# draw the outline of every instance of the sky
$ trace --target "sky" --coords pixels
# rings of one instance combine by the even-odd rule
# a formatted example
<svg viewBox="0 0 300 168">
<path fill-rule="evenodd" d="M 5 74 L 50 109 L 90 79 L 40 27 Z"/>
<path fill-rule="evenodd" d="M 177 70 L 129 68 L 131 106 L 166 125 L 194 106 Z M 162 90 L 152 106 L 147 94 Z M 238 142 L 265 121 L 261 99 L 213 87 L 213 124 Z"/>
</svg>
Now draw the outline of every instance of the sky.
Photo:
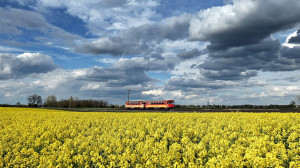
<svg viewBox="0 0 300 168">
<path fill-rule="evenodd" d="M 131 89 L 130 100 L 160 100 L 173 99 L 178 104 L 192 104 L 196 105 L 217 104 L 231 105 L 248 104 L 262 105 L 277 104 L 288 104 L 292 101 L 296 101 L 300 93 L 300 0 L 294 0 L 184 0 L 70 0 L 66 1 L 54 0 L 1 0 L 0 5 L 0 104 L 14 104 L 18 102 L 26 104 L 28 95 L 39 94 L 44 100 L 50 95 L 55 95 L 58 100 L 67 99 L 72 96 L 81 99 L 88 99 L 105 100 L 112 104 L 124 104 L 127 99 L 128 90 Z"/>
</svg>

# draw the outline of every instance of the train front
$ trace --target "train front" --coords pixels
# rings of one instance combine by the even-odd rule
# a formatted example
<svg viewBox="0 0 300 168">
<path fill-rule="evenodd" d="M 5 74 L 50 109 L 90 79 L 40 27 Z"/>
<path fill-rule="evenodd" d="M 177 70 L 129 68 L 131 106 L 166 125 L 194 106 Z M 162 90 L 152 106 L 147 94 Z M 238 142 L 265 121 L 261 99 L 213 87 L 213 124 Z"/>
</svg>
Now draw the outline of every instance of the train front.
<svg viewBox="0 0 300 168">
<path fill-rule="evenodd" d="M 173 100 L 167 100 L 167 108 L 170 109 L 174 109 L 175 107 L 175 101 Z"/>
</svg>

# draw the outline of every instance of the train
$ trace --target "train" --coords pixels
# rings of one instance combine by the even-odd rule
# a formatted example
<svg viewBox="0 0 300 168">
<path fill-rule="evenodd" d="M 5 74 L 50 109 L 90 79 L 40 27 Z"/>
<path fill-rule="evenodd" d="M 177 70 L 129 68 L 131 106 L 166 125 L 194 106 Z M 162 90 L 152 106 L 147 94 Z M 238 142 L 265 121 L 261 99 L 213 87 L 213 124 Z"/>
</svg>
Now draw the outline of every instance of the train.
<svg viewBox="0 0 300 168">
<path fill-rule="evenodd" d="M 174 109 L 175 105 L 175 101 L 173 100 L 162 100 L 160 101 L 127 101 L 125 104 L 125 108 L 128 109 Z"/>
</svg>

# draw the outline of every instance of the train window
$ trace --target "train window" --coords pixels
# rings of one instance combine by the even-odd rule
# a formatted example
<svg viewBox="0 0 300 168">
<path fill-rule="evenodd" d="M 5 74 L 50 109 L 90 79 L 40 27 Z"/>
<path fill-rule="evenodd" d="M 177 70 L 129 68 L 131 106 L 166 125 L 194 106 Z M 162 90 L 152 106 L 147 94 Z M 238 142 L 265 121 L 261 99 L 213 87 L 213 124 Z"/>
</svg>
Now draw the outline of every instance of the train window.
<svg viewBox="0 0 300 168">
<path fill-rule="evenodd" d="M 164 104 L 164 102 L 161 103 Z"/>
</svg>

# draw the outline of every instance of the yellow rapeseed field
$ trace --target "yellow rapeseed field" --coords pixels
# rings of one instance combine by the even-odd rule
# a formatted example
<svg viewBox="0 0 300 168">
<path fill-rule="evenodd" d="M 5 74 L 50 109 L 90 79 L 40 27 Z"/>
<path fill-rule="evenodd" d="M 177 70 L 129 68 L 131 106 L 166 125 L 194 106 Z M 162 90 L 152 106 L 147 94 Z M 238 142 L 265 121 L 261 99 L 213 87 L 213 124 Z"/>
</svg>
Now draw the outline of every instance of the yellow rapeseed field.
<svg viewBox="0 0 300 168">
<path fill-rule="evenodd" d="M 8 108 L 0 108 L 0 167 L 300 167 L 300 145 L 299 141 L 300 129 L 300 114 L 290 113 L 172 113 L 89 113 L 36 109 Z"/>
</svg>

